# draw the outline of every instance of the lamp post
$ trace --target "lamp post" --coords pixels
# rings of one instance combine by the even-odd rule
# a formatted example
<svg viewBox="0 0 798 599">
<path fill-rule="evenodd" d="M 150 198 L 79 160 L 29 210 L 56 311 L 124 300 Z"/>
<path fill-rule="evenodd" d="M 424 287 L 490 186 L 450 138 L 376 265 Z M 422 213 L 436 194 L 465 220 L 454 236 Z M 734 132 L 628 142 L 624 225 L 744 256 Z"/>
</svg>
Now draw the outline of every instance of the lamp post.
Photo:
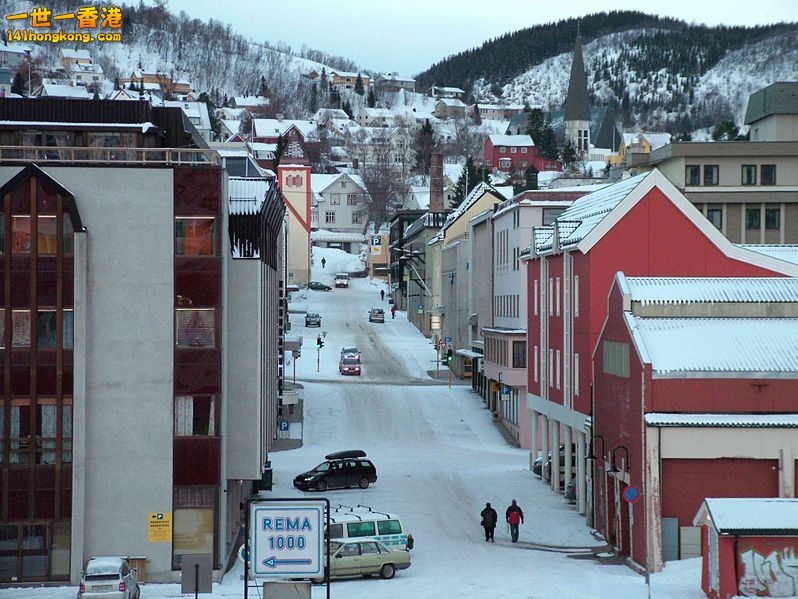
<svg viewBox="0 0 798 599">
<path fill-rule="evenodd" d="M 602 448 L 601 457 L 604 458 L 605 456 L 605 440 L 603 436 L 599 434 L 596 434 L 591 437 L 589 444 L 589 450 L 588 454 L 585 459 L 592 461 L 596 459 L 593 449 L 594 445 L 593 441 L 597 438 L 601 440 L 602 444 Z"/>
<path fill-rule="evenodd" d="M 31 50 L 27 50 L 25 51 L 28 61 L 28 92 L 27 96 L 30 97 L 31 95 L 31 73 L 32 57 Z"/>
<path fill-rule="evenodd" d="M 620 449 L 624 450 L 626 459 L 624 463 L 624 471 L 628 474 L 630 470 L 629 461 L 629 451 L 627 447 L 623 445 L 618 445 L 612 450 L 611 457 L 611 467 L 608 472 L 610 474 L 615 476 L 622 471 L 616 466 L 616 458 L 615 453 Z"/>
</svg>

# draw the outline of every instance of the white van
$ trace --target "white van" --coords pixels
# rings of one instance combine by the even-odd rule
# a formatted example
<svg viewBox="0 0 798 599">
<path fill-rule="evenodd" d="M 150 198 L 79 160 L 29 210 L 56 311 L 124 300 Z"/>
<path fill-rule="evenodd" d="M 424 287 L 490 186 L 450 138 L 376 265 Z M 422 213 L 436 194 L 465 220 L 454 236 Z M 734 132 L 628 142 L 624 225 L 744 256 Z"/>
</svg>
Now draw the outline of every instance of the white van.
<svg viewBox="0 0 798 599">
<path fill-rule="evenodd" d="M 399 516 L 374 510 L 368 506 L 362 505 L 354 507 L 339 505 L 332 507 L 330 531 L 330 538 L 335 540 L 350 539 L 362 539 L 367 538 L 379 541 L 392 550 L 406 550 L 408 533 Z"/>
</svg>

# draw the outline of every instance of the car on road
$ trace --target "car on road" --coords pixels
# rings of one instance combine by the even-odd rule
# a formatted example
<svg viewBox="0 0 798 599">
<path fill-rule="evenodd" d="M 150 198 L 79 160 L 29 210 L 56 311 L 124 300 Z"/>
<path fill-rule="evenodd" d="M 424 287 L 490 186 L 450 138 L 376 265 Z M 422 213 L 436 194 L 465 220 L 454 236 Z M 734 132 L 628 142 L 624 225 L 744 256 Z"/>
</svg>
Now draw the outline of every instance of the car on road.
<svg viewBox="0 0 798 599">
<path fill-rule="evenodd" d="M 342 356 L 339 363 L 339 373 L 343 375 L 347 374 L 361 376 L 361 367 L 359 359 L 353 356 Z"/>
<path fill-rule="evenodd" d="M 335 276 L 334 284 L 336 288 L 349 288 L 350 279 L 349 274 L 345 273 L 337 273 Z"/>
<path fill-rule="evenodd" d="M 369 312 L 369 322 L 375 322 L 384 323 L 385 319 L 385 311 L 381 308 L 372 308 Z"/>
<path fill-rule="evenodd" d="M 341 351 L 341 358 L 348 356 L 357 358 L 359 363 L 361 359 L 361 354 L 357 347 L 353 346 L 344 346 Z"/>
<path fill-rule="evenodd" d="M 317 281 L 311 281 L 308 285 L 309 289 L 317 291 L 331 291 L 332 287 L 329 286 Z"/>
<path fill-rule="evenodd" d="M 317 313 L 307 313 L 305 316 L 305 326 L 308 327 L 314 326 L 319 328 L 321 325 L 321 316 Z"/>
<path fill-rule="evenodd" d="M 357 576 L 369 577 L 375 574 L 386 580 L 394 577 L 397 570 L 401 570 L 409 568 L 411 564 L 410 552 L 401 550 L 397 551 L 389 549 L 381 542 L 370 540 L 342 542 L 330 541 L 330 578 Z M 323 582 L 325 579 L 318 579 L 313 582 Z"/>
<path fill-rule="evenodd" d="M 366 459 L 366 453 L 361 450 L 349 450 L 329 454 L 325 456 L 325 461 L 311 470 L 302 473 L 296 476 L 293 482 L 294 487 L 306 491 L 315 490 L 323 492 L 329 489 L 338 488 L 347 488 L 356 486 L 364 490 L 377 480 L 376 468 L 370 460 Z"/>
<path fill-rule="evenodd" d="M 137 570 L 130 567 L 127 559 L 120 557 L 91 557 L 88 562 L 80 583 L 77 599 L 140 599 L 140 590 L 137 580 Z"/>
<path fill-rule="evenodd" d="M 355 540 L 374 540 L 382 543 L 392 550 L 411 550 L 414 543 L 410 541 L 411 547 L 408 548 L 408 538 L 412 539 L 401 519 L 398 515 L 372 509 L 370 506 L 359 504 L 355 507 L 341 505 L 331 506 L 330 523 L 328 533 L 331 539 L 343 542 Z"/>
</svg>

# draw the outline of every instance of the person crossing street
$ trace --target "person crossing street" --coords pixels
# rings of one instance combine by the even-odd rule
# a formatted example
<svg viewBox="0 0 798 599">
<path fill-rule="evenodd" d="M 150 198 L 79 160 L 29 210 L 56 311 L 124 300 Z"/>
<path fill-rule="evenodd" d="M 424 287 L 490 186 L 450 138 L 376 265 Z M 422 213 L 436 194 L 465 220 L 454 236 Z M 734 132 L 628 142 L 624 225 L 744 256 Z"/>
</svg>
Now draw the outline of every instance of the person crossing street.
<svg viewBox="0 0 798 599">
<path fill-rule="evenodd" d="M 515 499 L 513 499 L 510 506 L 506 509 L 506 520 L 510 527 L 511 538 L 513 543 L 518 542 L 519 532 L 519 524 L 524 523 L 524 517 L 523 512 L 517 504 Z"/>
</svg>

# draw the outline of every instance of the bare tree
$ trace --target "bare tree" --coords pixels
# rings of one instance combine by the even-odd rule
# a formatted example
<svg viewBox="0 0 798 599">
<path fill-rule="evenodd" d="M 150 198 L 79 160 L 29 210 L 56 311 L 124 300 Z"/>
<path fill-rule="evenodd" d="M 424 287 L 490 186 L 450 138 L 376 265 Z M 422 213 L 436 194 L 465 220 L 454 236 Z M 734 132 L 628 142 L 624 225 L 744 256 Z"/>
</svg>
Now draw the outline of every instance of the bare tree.
<svg viewBox="0 0 798 599">
<path fill-rule="evenodd" d="M 456 119 L 451 121 L 453 133 L 452 138 L 444 144 L 444 151 L 447 156 L 453 156 L 465 158 L 469 156 L 474 156 L 479 157 L 483 155 L 483 151 L 485 134 L 480 132 L 479 129 L 471 125 L 467 119 Z"/>
</svg>

